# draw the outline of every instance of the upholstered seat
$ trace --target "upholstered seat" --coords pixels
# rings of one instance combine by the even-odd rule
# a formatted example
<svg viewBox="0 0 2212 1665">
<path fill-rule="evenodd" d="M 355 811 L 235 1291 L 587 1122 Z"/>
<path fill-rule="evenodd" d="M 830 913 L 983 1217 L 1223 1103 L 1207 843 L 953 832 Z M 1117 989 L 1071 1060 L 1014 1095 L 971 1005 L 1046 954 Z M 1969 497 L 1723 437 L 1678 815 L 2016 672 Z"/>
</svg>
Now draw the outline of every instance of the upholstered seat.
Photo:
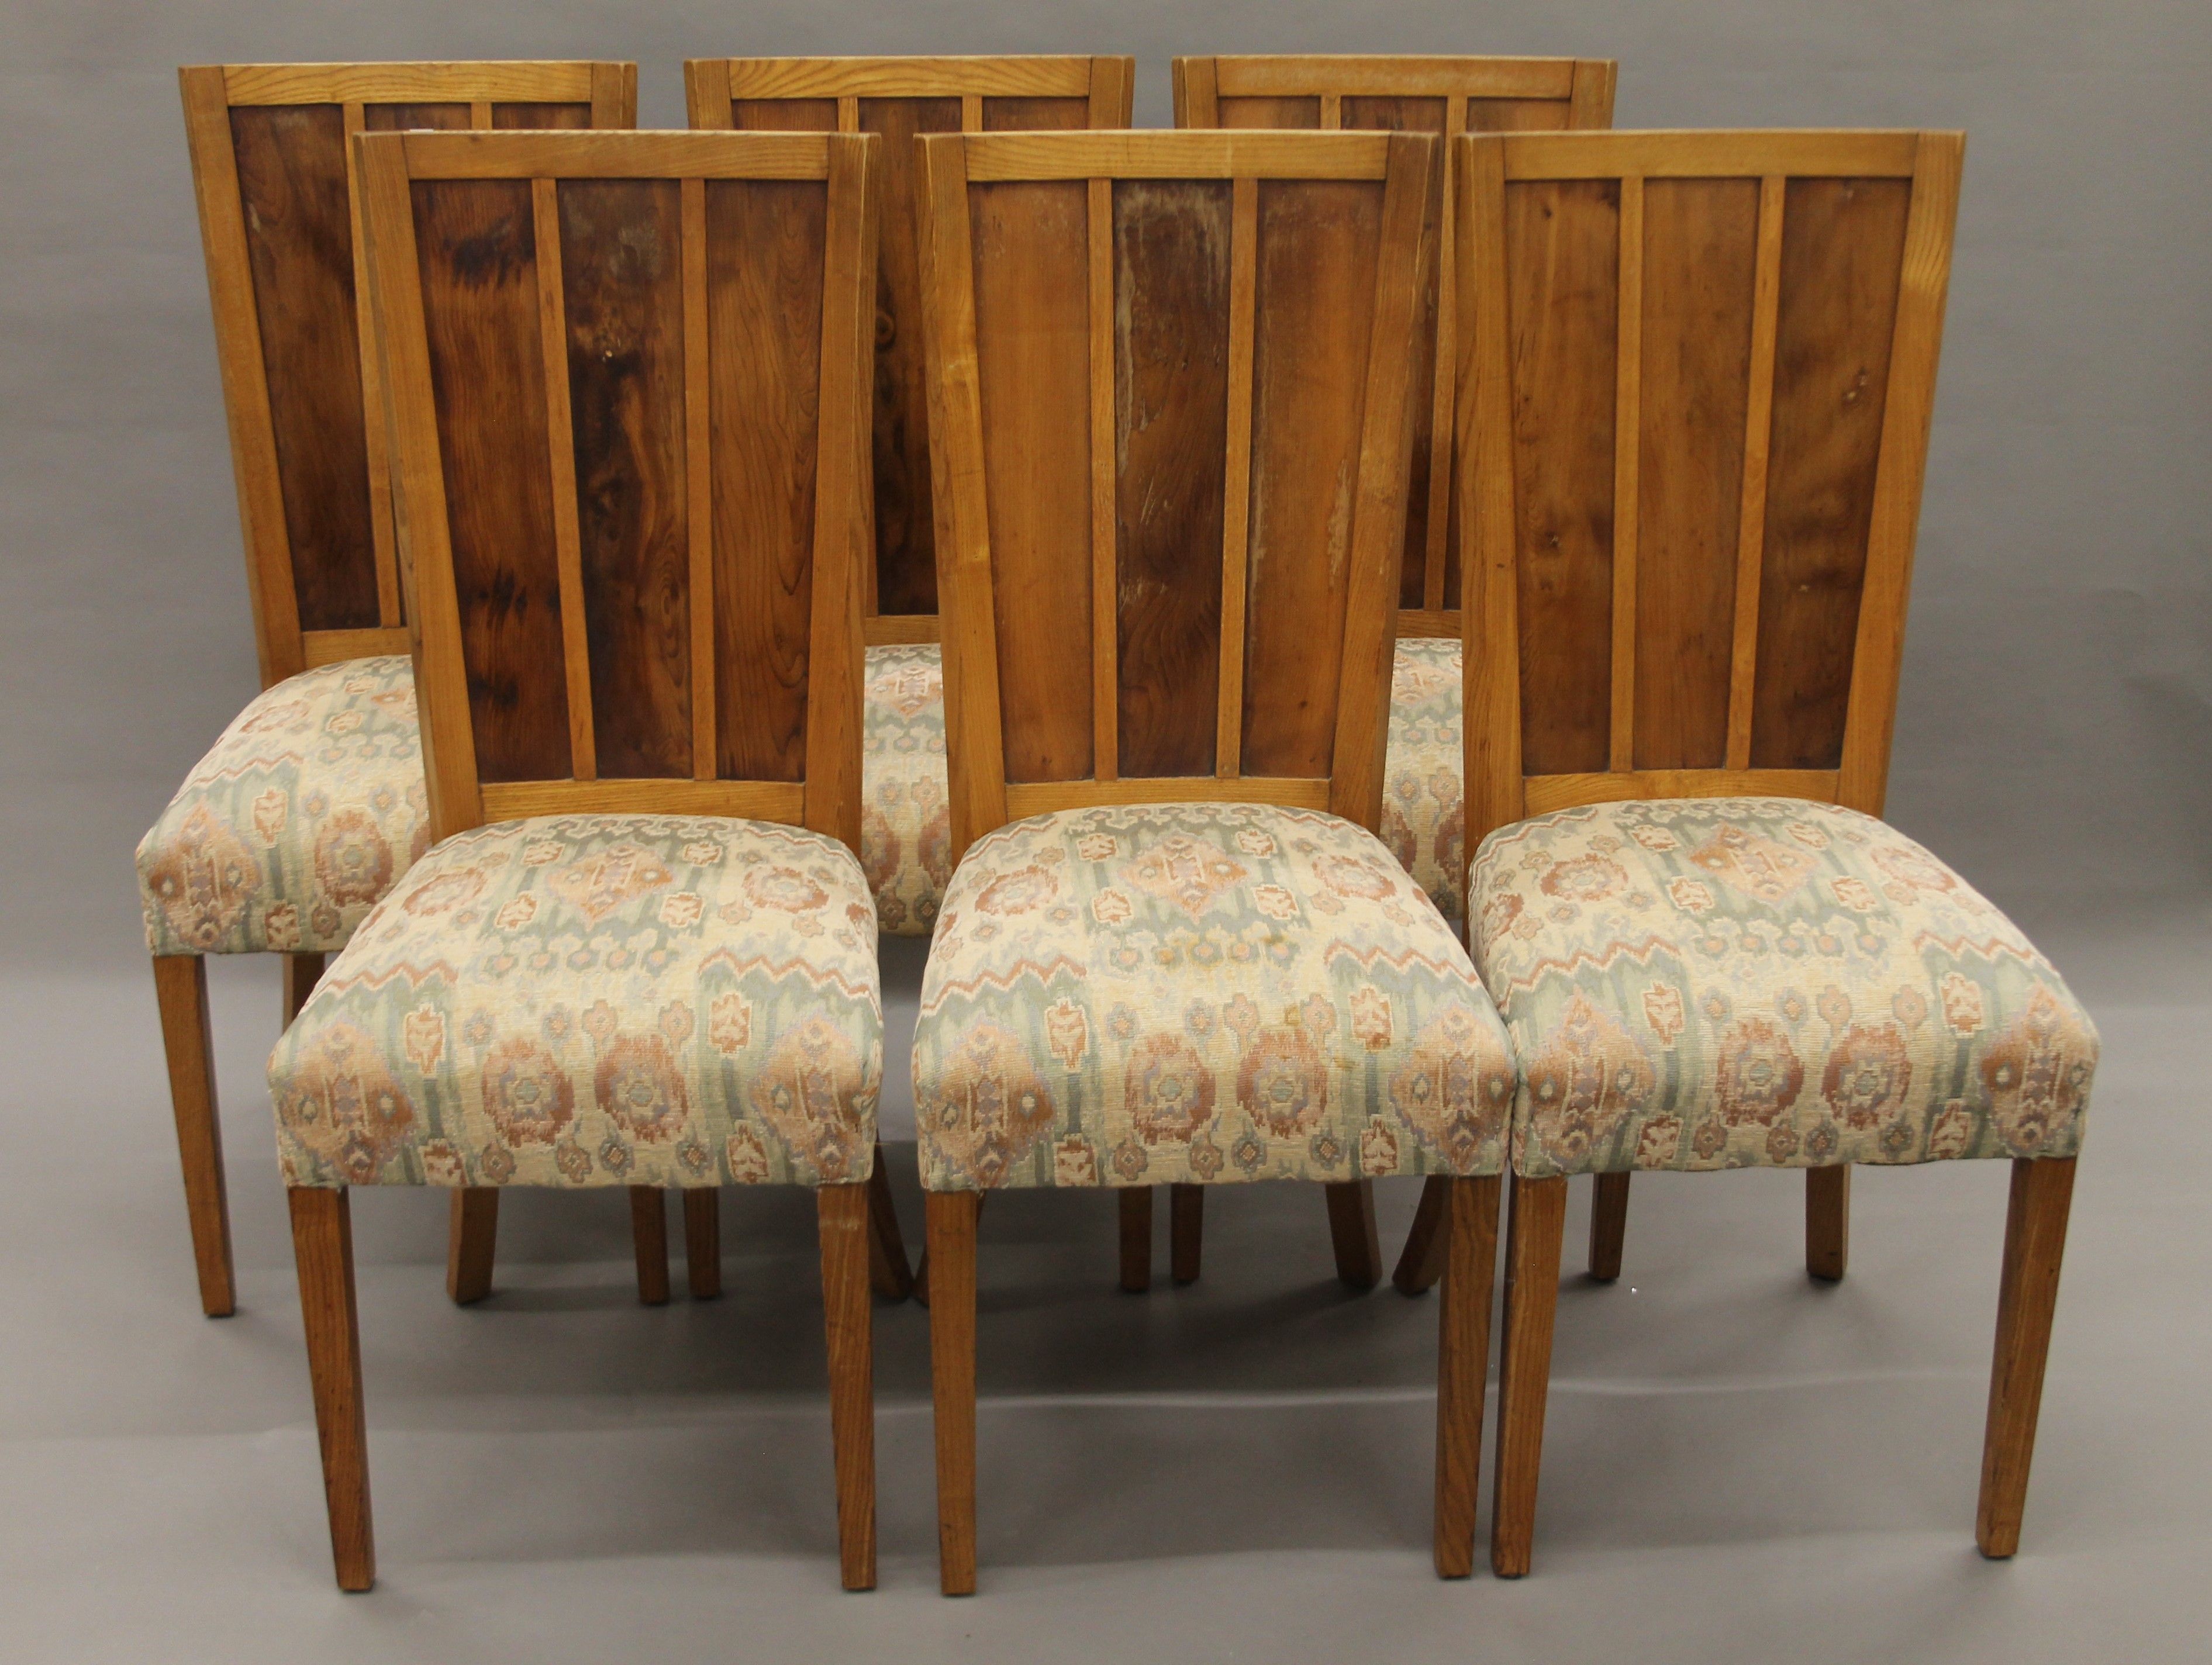
<svg viewBox="0 0 2212 1665">
<path fill-rule="evenodd" d="M 268 1066 L 283 1176 L 289 1186 L 386 1183 L 682 1186 L 858 1182 L 871 1172 L 882 1048 L 874 918 L 858 863 L 836 841 L 798 828 L 724 818 L 587 815 L 499 823 L 453 836 L 428 854 L 362 925 L 278 1045 Z"/>
<path fill-rule="evenodd" d="M 1497 830 L 1483 842 L 1469 873 L 1474 958 L 1508 1024 L 1526 1078 L 1516 1120 L 1516 1170 L 1534 1177 L 1590 1171 L 1911 1163 L 1957 1157 L 2069 1158 L 2077 1152 L 2099 1041 L 2092 1023 L 2055 970 L 2004 915 L 1926 850 L 1879 821 L 1844 808 L 1784 798 L 1620 802 L 1554 812 Z"/>
<path fill-rule="evenodd" d="M 1502 1027 L 1454 934 L 1384 846 L 1354 823 L 1322 813 L 1245 803 L 1090 808 L 1031 817 L 979 839 L 952 879 L 925 980 L 913 1064 L 924 1183 L 932 1191 L 1023 1186 L 1122 1186 L 1291 1178 L 1333 1182 L 1416 1172 L 1471 1176 L 1500 1172 L 1516 1075 Z"/>
<path fill-rule="evenodd" d="M 864 805 L 861 854 L 884 933 L 927 937 L 933 927 L 951 870 L 940 648 L 927 644 L 875 647 L 868 649 L 864 757 Z M 1407 639 L 1396 644 L 1381 836 L 1454 927 L 1463 920 L 1462 645 L 1457 639 Z"/>
<path fill-rule="evenodd" d="M 155 955 L 327 951 L 343 947 L 363 917 L 428 845 L 428 817 L 411 665 L 404 656 L 381 656 L 326 665 L 277 683 L 249 703 L 198 763 L 137 850 L 137 863 L 149 950 Z"/>
</svg>

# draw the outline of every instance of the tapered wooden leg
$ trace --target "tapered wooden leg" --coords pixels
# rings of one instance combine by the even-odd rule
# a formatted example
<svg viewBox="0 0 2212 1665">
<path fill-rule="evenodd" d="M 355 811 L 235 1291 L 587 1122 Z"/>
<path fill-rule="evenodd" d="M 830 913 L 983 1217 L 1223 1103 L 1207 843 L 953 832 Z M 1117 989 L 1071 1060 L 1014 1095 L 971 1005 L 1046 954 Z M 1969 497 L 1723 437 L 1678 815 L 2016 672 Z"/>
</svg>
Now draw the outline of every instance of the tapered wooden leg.
<svg viewBox="0 0 2212 1665">
<path fill-rule="evenodd" d="M 1152 1246 L 1153 1188 L 1144 1186 L 1118 1189 L 1119 1285 L 1124 1292 L 1144 1292 L 1151 1287 Z"/>
<path fill-rule="evenodd" d="M 454 1188 L 449 1205 L 449 1242 L 447 1283 L 449 1297 L 456 1304 L 467 1305 L 483 1299 L 490 1291 L 500 1193 L 495 1186 Z"/>
<path fill-rule="evenodd" d="M 872 1287 L 878 1297 L 895 1302 L 905 1300 L 914 1291 L 915 1277 L 908 1263 L 880 1144 L 876 1147 L 868 1188 L 870 1206 L 870 1269 Z"/>
<path fill-rule="evenodd" d="M 1195 1282 L 1200 1276 L 1205 1189 L 1201 1185 L 1176 1183 L 1170 1187 L 1171 1275 L 1176 1285 L 1187 1285 Z"/>
<path fill-rule="evenodd" d="M 1851 1169 L 1847 1165 L 1807 1170 L 1806 1213 L 1806 1259 L 1808 1275 L 1823 1281 L 1838 1281 L 1844 1278 L 1847 1264 Z"/>
<path fill-rule="evenodd" d="M 200 956 L 155 956 L 152 961 L 197 1273 L 204 1312 L 210 1316 L 228 1316 L 235 1311 L 234 1279 L 204 961 Z"/>
<path fill-rule="evenodd" d="M 2014 1159 L 2009 1200 L 1977 1526 L 1977 1542 L 1984 1556 L 2009 1559 L 2018 1546 L 2075 1170 L 2075 1158 Z"/>
<path fill-rule="evenodd" d="M 1596 1281 L 1612 1283 L 1620 1275 L 1632 1175 L 1622 1172 L 1595 1175 L 1589 1247 L 1589 1275 Z"/>
<path fill-rule="evenodd" d="M 696 1300 L 717 1298 L 721 1292 L 721 1255 L 718 1188 L 684 1188 L 683 1194 L 689 1294 Z"/>
<path fill-rule="evenodd" d="M 289 1028 L 319 981 L 325 968 L 325 957 L 321 952 L 285 954 L 283 958 L 283 1006 L 284 1027 Z"/>
<path fill-rule="evenodd" d="M 876 1504 L 868 1186 L 857 1183 L 823 1186 L 817 1189 L 817 1216 L 821 1252 L 842 1579 L 848 1590 L 872 1589 L 876 1585 Z"/>
<path fill-rule="evenodd" d="M 975 1588 L 975 1249 L 980 1196 L 974 1193 L 929 1193 L 927 1197 L 927 1231 L 932 1285 L 930 1319 L 942 1593 L 948 1595 L 971 1595 Z"/>
<path fill-rule="evenodd" d="M 1393 1274 L 1394 1285 L 1404 1295 L 1419 1296 L 1432 1286 L 1443 1272 L 1446 1249 L 1445 1227 L 1450 1179 L 1444 1176 L 1431 1176 L 1425 1182 L 1416 1214 Z"/>
<path fill-rule="evenodd" d="M 1566 1182 L 1563 1176 L 1533 1180 L 1513 1176 L 1507 1243 L 1504 1336 L 1499 1370 L 1500 1401 L 1495 1467 L 1492 1563 L 1498 1577 L 1519 1577 L 1529 1571 L 1565 1219 Z"/>
<path fill-rule="evenodd" d="M 665 1194 L 658 1187 L 628 1187 L 630 1206 L 640 1303 L 648 1305 L 665 1304 L 670 1297 Z"/>
<path fill-rule="evenodd" d="M 915 1264 L 912 1292 L 917 1303 L 926 1308 L 930 1304 L 928 1278 L 929 1254 L 926 1229 L 922 1251 Z M 988 1196 L 988 1192 L 974 1193 L 975 1206 L 978 1218 Z"/>
<path fill-rule="evenodd" d="M 1492 1176 L 1446 1179 L 1445 1222 L 1437 1235 L 1445 1244 L 1443 1292 L 1440 1307 L 1434 1561 L 1440 1577 L 1467 1577 L 1473 1571 L 1480 1461 L 1501 1179 Z"/>
<path fill-rule="evenodd" d="M 365 1591 L 374 1585 L 375 1572 L 349 1212 L 349 1194 L 346 1190 L 294 1187 L 288 1194 L 337 1582 L 346 1591 Z"/>
<path fill-rule="evenodd" d="M 1361 1291 L 1371 1289 L 1381 1279 L 1381 1256 L 1370 1181 L 1362 1181 L 1327 1184 L 1327 1206 L 1335 1261 L 1340 1279 L 1350 1288 Z"/>
</svg>

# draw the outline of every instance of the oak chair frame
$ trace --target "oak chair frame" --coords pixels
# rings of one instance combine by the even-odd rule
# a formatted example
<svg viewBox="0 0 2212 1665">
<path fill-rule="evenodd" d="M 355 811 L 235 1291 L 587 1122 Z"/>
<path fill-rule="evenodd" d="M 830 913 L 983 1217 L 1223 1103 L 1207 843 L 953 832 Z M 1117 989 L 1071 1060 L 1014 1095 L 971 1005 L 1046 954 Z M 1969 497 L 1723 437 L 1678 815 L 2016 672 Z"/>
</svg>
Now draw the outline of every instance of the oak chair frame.
<svg viewBox="0 0 2212 1665">
<path fill-rule="evenodd" d="M 369 313 L 352 138 L 373 117 L 426 118 L 435 106 L 480 129 L 546 104 L 581 111 L 593 127 L 628 127 L 635 124 L 635 65 L 612 62 L 472 63 L 205 65 L 180 68 L 179 82 L 216 331 L 261 682 L 264 689 L 304 670 L 360 656 L 409 652 L 404 579 L 390 509 L 388 440 Z M 344 353 L 359 378 L 368 525 L 374 569 L 377 623 L 369 628 L 302 629 L 295 568 L 307 553 L 293 546 L 272 386 L 283 380 L 264 334 L 234 128 L 237 111 L 283 111 L 306 106 L 337 106 L 344 157 L 352 344 Z M 154 969 L 202 1306 L 210 1317 L 235 1311 L 235 1285 L 208 1015 L 204 956 L 154 956 Z M 323 954 L 284 954 L 283 1014 L 288 1026 L 323 971 Z"/>
<path fill-rule="evenodd" d="M 857 132 L 879 120 L 887 148 L 878 180 L 881 199 L 876 410 L 876 553 L 866 565 L 864 629 L 868 645 L 936 642 L 939 616 L 933 611 L 880 609 L 881 577 L 898 556 L 913 569 L 902 580 L 933 582 L 935 566 L 927 542 L 892 553 L 881 540 L 901 534 L 929 540 L 935 530 L 925 501 L 919 513 L 899 514 L 896 500 L 902 491 L 921 498 L 928 489 L 927 435 L 919 340 L 919 296 L 911 135 L 925 131 L 989 131 L 1066 128 L 1073 114 L 1078 130 L 1127 129 L 1132 118 L 1135 62 L 1127 56 L 1056 56 L 740 58 L 690 59 L 684 64 L 689 123 L 694 130 L 820 131 Z M 957 105 L 956 125 L 944 129 L 926 125 L 952 113 L 945 105 Z"/>
<path fill-rule="evenodd" d="M 1448 168 L 1451 140 L 1471 131 L 1609 129 L 1613 117 L 1617 66 L 1611 60 L 1484 56 L 1389 56 L 1313 54 L 1185 57 L 1173 60 L 1175 125 L 1179 128 L 1316 128 L 1326 131 L 1415 129 L 1437 132 L 1444 138 Z M 1416 426 L 1415 512 L 1408 514 L 1407 562 L 1399 591 L 1401 636 L 1457 638 L 1462 635 L 1450 525 L 1454 447 L 1453 366 L 1456 359 L 1455 192 L 1446 185 L 1431 307 L 1434 330 L 1425 342 L 1421 378 L 1429 394 L 1426 418 Z M 1418 577 L 1418 602 L 1407 593 Z"/>
<path fill-rule="evenodd" d="M 495 820 L 561 812 L 724 815 L 783 823 L 857 842 L 861 684 L 859 576 L 866 525 L 867 276 L 873 270 L 875 140 L 854 136 L 410 133 L 357 138 L 378 342 L 390 401 L 398 521 L 413 572 L 415 655 L 434 836 L 441 840 Z M 673 185 L 650 205 L 675 252 L 681 317 L 676 356 L 683 480 L 679 526 L 635 527 L 648 557 L 681 562 L 690 630 L 662 647 L 685 653 L 685 717 L 658 705 L 629 712 L 699 750 L 689 775 L 602 778 L 593 718 L 611 713 L 594 686 L 571 375 L 576 292 L 568 283 L 564 187 L 610 185 L 630 191 Z M 771 377 L 735 343 L 719 362 L 710 334 L 710 182 L 823 182 L 818 257 L 808 229 L 803 259 L 819 258 L 820 321 L 814 343 L 811 492 L 804 705 L 768 720 L 804 720 L 798 777 L 758 746 L 728 753 L 717 743 L 718 679 L 748 651 L 717 641 L 720 586 L 747 576 L 718 550 L 713 534 L 722 441 L 713 421 L 719 371 L 746 377 L 722 397 L 760 398 L 752 379 Z M 368 1589 L 374 1575 L 347 1189 L 291 1187 L 289 1194 L 337 1577 L 343 1589 Z M 842 1582 L 864 1589 L 876 1580 L 869 1184 L 817 1187 Z M 525 584 L 515 555 L 532 529 L 484 526 L 453 513 L 475 473 L 504 466 L 547 484 L 562 649 L 557 670 L 523 666 L 533 643 L 469 629 L 457 554 L 470 560 L 472 587 L 497 592 L 488 574 Z M 497 332 L 497 307 L 543 379 L 438 376 L 426 291 L 434 290 L 459 353 Z M 439 193 L 444 185 L 514 184 L 504 221 L 444 252 L 417 240 L 417 214 L 482 212 L 482 200 Z M 480 701 L 488 680 L 505 674 L 570 696 L 559 706 L 522 687 Z M 495 1218 L 495 1190 L 456 1190 L 455 1223 L 469 1210 Z M 492 726 L 501 707 L 526 711 L 527 744 Z M 494 237 L 529 243 L 529 262 L 487 260 Z M 479 465 L 465 454 L 490 434 L 510 453 Z M 653 271 L 661 322 L 672 302 L 665 256 Z M 480 1268 L 457 1241 L 453 1277 L 474 1281 Z M 508 612 L 503 600 L 471 596 L 471 618 Z M 464 247 L 493 276 L 456 279 Z M 629 447 L 626 466 L 642 472 L 661 465 Z M 809 355 L 804 336 L 787 336 L 796 365 Z"/>
<path fill-rule="evenodd" d="M 943 632 L 953 860 L 988 831 L 1028 815 L 1096 805 L 1187 802 L 1261 803 L 1328 811 L 1373 830 L 1379 820 L 1395 611 L 1391 597 L 1403 522 L 1421 292 L 1433 257 L 1438 166 L 1426 136 L 1150 133 L 927 137 L 921 141 L 922 270 Z M 1370 318 L 1346 374 L 1360 377 L 1359 425 L 1334 441 L 1356 449 L 1344 559 L 1341 653 L 1325 763 L 1304 773 L 1247 771 L 1247 687 L 1287 672 L 1253 653 L 1260 606 L 1249 587 L 1261 463 L 1284 465 L 1255 440 L 1262 187 L 1275 180 L 1382 183 Z M 1123 769 L 1158 750 L 1121 709 L 1123 565 L 1135 544 L 1120 500 L 1117 188 L 1226 184 L 1225 233 L 1222 416 L 1201 416 L 1190 434 L 1222 433 L 1219 599 L 1210 691 L 1185 717 L 1211 747 L 1207 772 Z M 942 1589 L 950 1595 L 974 1589 L 975 1192 L 927 1195 Z M 1079 310 L 1086 388 L 1026 360 L 988 367 L 978 348 L 982 279 L 973 191 L 1012 185 L 1080 185 L 1060 234 L 1084 252 L 1052 274 L 993 278 L 988 311 L 1037 321 L 1063 352 Z M 1490 1279 L 1469 1226 L 1467 1268 L 1446 1285 L 1437 1518 L 1471 1524 Z M 1024 563 L 1003 597 L 991 489 L 993 450 L 1018 436 L 1026 455 L 1050 449 L 1065 496 L 1050 509 L 1018 502 L 1038 489 L 1017 483 L 1002 493 L 1005 535 Z M 1340 1276 L 1362 1287 L 1380 1276 L 1369 1186 L 1357 1182 L 1326 1187 Z M 1149 1284 L 1150 1192 L 1121 1191 L 1123 1286 Z M 1197 1275 L 1198 1187 L 1175 1187 L 1175 1275 Z M 1498 1180 L 1455 1182 L 1453 1206 L 1495 1224 Z M 1086 663 L 1039 694 L 1039 667 L 1072 650 Z M 1331 625 L 1315 625 L 1297 670 L 1310 689 L 1329 678 L 1310 647 Z M 1054 608 L 1088 612 L 1087 640 L 1066 641 Z M 1013 601 L 1043 575 L 1065 586 L 1052 600 Z M 1001 632 L 1006 605 L 1031 609 L 1027 627 Z M 1031 513 L 1055 520 L 1060 549 L 1048 548 Z"/>
</svg>

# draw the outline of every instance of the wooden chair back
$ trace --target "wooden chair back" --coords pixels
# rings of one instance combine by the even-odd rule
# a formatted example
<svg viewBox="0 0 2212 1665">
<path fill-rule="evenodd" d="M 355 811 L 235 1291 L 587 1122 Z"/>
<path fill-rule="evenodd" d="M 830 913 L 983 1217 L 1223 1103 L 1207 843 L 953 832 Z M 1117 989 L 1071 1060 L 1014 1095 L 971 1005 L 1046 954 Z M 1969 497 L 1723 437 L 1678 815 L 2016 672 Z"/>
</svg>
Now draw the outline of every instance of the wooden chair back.
<svg viewBox="0 0 2212 1665">
<path fill-rule="evenodd" d="M 1494 827 L 1559 807 L 1636 798 L 1776 793 L 1881 812 L 1963 149 L 1961 135 L 1934 132 L 1657 132 L 1465 138 L 1459 160 L 1460 426 L 1476 438 L 1460 470 L 1458 522 L 1468 530 L 1465 658 L 1468 847 Z"/>
<path fill-rule="evenodd" d="M 264 687 L 309 667 L 364 655 L 408 652 L 405 599 L 390 507 L 387 436 L 368 322 L 352 134 L 405 128 L 626 128 L 635 125 L 635 65 L 623 63 L 536 62 L 196 66 L 179 71 L 241 518 L 261 678 Z"/>
<path fill-rule="evenodd" d="M 1127 128 L 1130 125 L 1134 70 L 1130 57 L 1018 57 L 719 58 L 687 61 L 684 75 L 692 128 L 878 132 L 883 137 L 874 392 L 874 559 L 868 570 L 865 627 L 869 644 L 939 641 L 939 611 L 915 209 L 915 137 L 921 133 Z"/>
<path fill-rule="evenodd" d="M 1176 127 L 1412 131 L 1439 134 L 1448 141 L 1467 132 L 1610 128 L 1617 66 L 1610 60 L 1486 57 L 1400 57 L 1346 55 L 1182 57 L 1173 62 Z M 1449 527 L 1453 447 L 1451 367 L 1456 361 L 1454 193 L 1446 188 L 1435 279 L 1425 300 L 1425 325 L 1417 377 L 1419 397 L 1404 550 L 1397 592 L 1401 636 L 1460 636 L 1458 546 Z"/>
<path fill-rule="evenodd" d="M 928 354 L 953 854 L 1011 818 L 1098 803 L 1258 801 L 1333 811 L 1371 828 L 1378 822 L 1419 303 L 1434 249 L 1434 141 L 1420 135 L 1146 133 L 926 137 L 921 143 L 923 318 Z"/>
<path fill-rule="evenodd" d="M 876 140 L 859 136 L 658 133 L 371 135 L 359 141 L 374 301 L 392 414 L 400 532 L 414 565 L 416 675 L 434 836 L 496 820 L 568 811 L 701 813 L 803 824 L 858 847 L 862 668 L 859 607 L 868 483 L 867 394 Z"/>
</svg>

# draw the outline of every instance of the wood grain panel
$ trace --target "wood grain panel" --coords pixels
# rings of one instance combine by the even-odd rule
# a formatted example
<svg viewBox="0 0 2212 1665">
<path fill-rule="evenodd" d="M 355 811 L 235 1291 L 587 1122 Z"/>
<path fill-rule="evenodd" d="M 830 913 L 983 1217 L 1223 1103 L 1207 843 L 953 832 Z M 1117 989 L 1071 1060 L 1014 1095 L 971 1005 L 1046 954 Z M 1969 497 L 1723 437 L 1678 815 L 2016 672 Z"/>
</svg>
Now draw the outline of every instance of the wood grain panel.
<svg viewBox="0 0 2212 1665">
<path fill-rule="evenodd" d="M 1218 125 L 1224 128 L 1267 129 L 1318 129 L 1322 125 L 1320 97 L 1316 96 L 1242 96 L 1220 98 L 1218 102 Z"/>
<path fill-rule="evenodd" d="M 1565 100 L 1477 98 L 1468 100 L 1464 130 L 1473 132 L 1498 132 L 1562 130 L 1571 125 L 1571 102 Z"/>
<path fill-rule="evenodd" d="M 583 130 L 592 127 L 590 103 L 516 102 L 494 104 L 491 122 L 494 130 Z"/>
<path fill-rule="evenodd" d="M 1881 429 L 1911 183 L 1899 179 L 1794 178 L 1786 187 L 1775 356 L 1775 380 L 1750 760 L 1754 768 L 1833 768 L 1840 761 Z"/>
<path fill-rule="evenodd" d="M 1641 769 L 1717 769 L 1725 762 L 1734 632 L 1735 590 L 1759 201 L 1758 179 L 1647 180 L 1644 188 L 1639 468 L 1633 763 Z"/>
<path fill-rule="evenodd" d="M 735 100 L 731 102 L 731 126 L 738 131 L 837 131 L 837 99 L 821 99 Z"/>
<path fill-rule="evenodd" d="M 1514 499 L 1523 767 L 1528 775 L 1595 772 L 1608 766 L 1610 717 L 1619 187 L 1613 180 L 1513 184 L 1506 192 L 1506 280 L 1515 453 Z"/>
<path fill-rule="evenodd" d="M 558 574 L 547 462 L 547 434 L 531 188 L 526 181 L 452 181 L 416 185 L 416 237 L 440 435 L 459 612 L 479 778 L 489 781 L 566 778 L 571 768 Z"/>
<path fill-rule="evenodd" d="M 1091 775 L 1094 755 L 1091 671 L 1085 645 L 1091 635 L 1087 184 L 1075 181 L 983 185 L 970 191 L 971 235 L 984 465 L 988 477 L 1005 483 L 990 492 L 988 510 L 1006 781 L 1073 781 Z"/>
<path fill-rule="evenodd" d="M 466 103 L 416 103 L 412 104 L 369 104 L 363 106 L 363 128 L 369 131 L 396 131 L 413 130 L 465 131 L 470 127 L 470 106 Z"/>
<path fill-rule="evenodd" d="M 689 581 L 686 533 L 679 185 L 672 180 L 573 180 L 559 187 L 561 259 L 586 635 L 589 647 L 590 693 L 599 773 L 610 777 L 688 776 L 692 771 Z"/>
<path fill-rule="evenodd" d="M 923 343 L 920 317 L 921 278 L 915 224 L 915 134 L 959 131 L 959 99 L 862 100 L 859 111 L 860 131 L 882 135 L 873 432 L 875 538 L 874 613 L 932 615 L 938 608 Z"/>
<path fill-rule="evenodd" d="M 1259 191 L 1243 773 L 1310 778 L 1330 772 L 1368 351 L 1383 196 L 1379 183 L 1264 181 Z"/>
<path fill-rule="evenodd" d="M 1113 196 L 1117 700 L 1120 770 L 1138 776 L 1212 775 L 1215 766 L 1223 569 L 1204 555 L 1222 547 L 1229 364 L 1231 188 L 1227 181 L 1139 181 L 1118 184 Z"/>
<path fill-rule="evenodd" d="M 1079 98 L 1007 96 L 984 96 L 981 101 L 981 126 L 983 131 L 1077 131 L 1089 127 L 1089 101 L 1087 97 Z"/>
<path fill-rule="evenodd" d="M 300 626 L 304 629 L 367 629 L 381 622 L 368 483 L 343 112 L 336 104 L 234 108 L 230 118 Z"/>
<path fill-rule="evenodd" d="M 714 686 L 718 721 L 718 772 L 723 778 L 793 781 L 804 778 L 805 720 L 826 208 L 824 186 L 799 181 L 710 181 L 706 186 L 711 414 L 715 472 L 712 517 L 716 574 Z"/>
</svg>

